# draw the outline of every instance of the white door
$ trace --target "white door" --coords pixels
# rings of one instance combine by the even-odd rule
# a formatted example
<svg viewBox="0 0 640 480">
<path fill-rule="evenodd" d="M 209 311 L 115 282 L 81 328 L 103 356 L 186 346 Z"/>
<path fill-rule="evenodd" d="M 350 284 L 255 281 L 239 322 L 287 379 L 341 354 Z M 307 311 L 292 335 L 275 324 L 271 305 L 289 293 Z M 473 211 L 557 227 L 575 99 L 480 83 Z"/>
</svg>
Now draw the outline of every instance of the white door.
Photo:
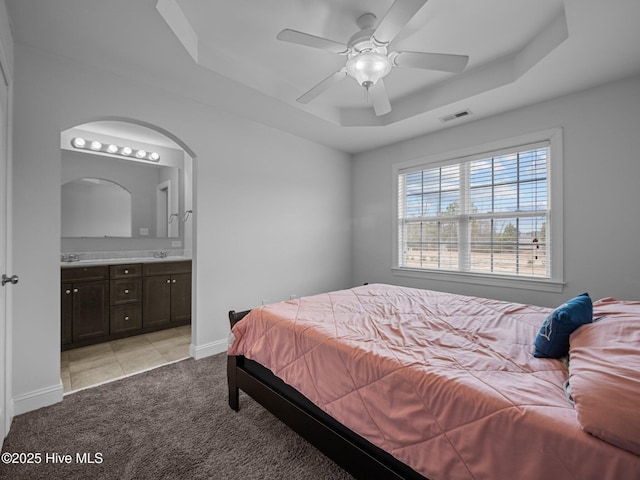
<svg viewBox="0 0 640 480">
<path fill-rule="evenodd" d="M 9 235 L 8 228 L 8 203 L 7 193 L 10 189 L 8 176 L 10 171 L 8 167 L 7 131 L 8 119 L 7 115 L 8 97 L 8 89 L 1 67 L 0 69 L 0 275 L 7 274 L 7 264 L 8 256 L 7 252 Z M 11 375 L 7 375 L 8 362 L 7 357 L 10 350 L 7 338 L 7 317 L 9 313 L 7 307 L 7 291 L 13 283 L 3 281 L 3 285 L 0 289 L 0 431 L 2 441 L 8 431 L 8 425 L 9 419 L 6 411 L 7 401 L 7 394 L 10 390 L 6 387 Z"/>
</svg>

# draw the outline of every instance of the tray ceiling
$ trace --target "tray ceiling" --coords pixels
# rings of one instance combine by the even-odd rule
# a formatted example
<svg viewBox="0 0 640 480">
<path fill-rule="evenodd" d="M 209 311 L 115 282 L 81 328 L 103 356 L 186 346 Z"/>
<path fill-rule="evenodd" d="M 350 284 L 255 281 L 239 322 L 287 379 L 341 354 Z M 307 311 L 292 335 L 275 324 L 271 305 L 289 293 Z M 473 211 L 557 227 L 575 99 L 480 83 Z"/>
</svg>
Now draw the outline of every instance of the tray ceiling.
<svg viewBox="0 0 640 480">
<path fill-rule="evenodd" d="M 637 27 L 640 7 L 638 0 L 537 0 L 428 0 L 391 44 L 392 50 L 423 51 L 469 55 L 466 71 L 458 74 L 396 68 L 384 79 L 393 112 L 376 118 L 365 90 L 349 77 L 304 106 L 294 99 L 343 66 L 346 57 L 277 40 L 275 35 L 285 27 L 345 43 L 358 30 L 355 19 L 369 11 L 381 19 L 394 2 L 390 0 L 263 0 L 259 1 L 161 0 L 134 1 L 126 0 L 7 0 L 15 41 L 174 91 L 180 95 L 351 153 L 373 148 L 640 73 L 640 31 Z M 465 109 L 472 114 L 447 122 L 440 120 Z"/>
</svg>

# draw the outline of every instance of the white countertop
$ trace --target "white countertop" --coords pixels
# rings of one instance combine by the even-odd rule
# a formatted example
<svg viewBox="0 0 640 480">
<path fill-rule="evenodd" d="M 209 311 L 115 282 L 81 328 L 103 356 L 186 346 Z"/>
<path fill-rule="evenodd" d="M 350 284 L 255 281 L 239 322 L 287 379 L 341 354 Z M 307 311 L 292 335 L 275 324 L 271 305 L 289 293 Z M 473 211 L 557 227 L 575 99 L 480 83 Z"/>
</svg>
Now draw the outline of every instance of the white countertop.
<svg viewBox="0 0 640 480">
<path fill-rule="evenodd" d="M 182 256 L 168 256 L 163 258 L 149 257 L 127 258 L 96 259 L 90 259 L 68 262 L 60 262 L 61 267 L 75 267 L 88 266 L 111 265 L 117 265 L 139 263 L 152 263 L 161 262 L 184 261 L 189 261 L 193 258 Z"/>
</svg>

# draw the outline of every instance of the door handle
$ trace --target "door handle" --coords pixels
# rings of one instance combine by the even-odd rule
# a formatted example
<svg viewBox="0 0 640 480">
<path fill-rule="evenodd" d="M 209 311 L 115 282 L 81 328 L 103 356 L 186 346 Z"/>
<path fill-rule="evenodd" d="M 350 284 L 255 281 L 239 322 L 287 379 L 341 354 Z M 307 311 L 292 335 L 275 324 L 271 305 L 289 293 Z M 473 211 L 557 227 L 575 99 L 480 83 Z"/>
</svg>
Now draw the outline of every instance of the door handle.
<svg viewBox="0 0 640 480">
<path fill-rule="evenodd" d="M 9 278 L 6 274 L 2 274 L 2 278 L 1 283 L 2 281 L 2 286 L 5 286 L 5 284 L 10 283 L 14 285 L 18 283 L 19 279 L 18 275 L 13 275 Z"/>
</svg>

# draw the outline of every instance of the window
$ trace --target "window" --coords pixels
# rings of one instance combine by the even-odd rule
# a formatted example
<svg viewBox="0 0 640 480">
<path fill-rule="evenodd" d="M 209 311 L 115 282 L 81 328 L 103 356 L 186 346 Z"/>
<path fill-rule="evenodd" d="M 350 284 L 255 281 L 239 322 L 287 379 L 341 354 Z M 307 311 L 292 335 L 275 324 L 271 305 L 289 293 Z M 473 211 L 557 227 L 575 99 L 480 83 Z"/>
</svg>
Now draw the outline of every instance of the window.
<svg viewBox="0 0 640 480">
<path fill-rule="evenodd" d="M 551 193 L 552 177 L 556 174 L 561 177 L 560 160 L 558 134 L 512 147 L 506 147 L 496 144 L 494 149 L 480 153 L 462 152 L 445 160 L 398 165 L 394 169 L 397 185 L 396 270 L 403 272 L 424 272 L 466 275 L 465 281 L 480 276 L 510 280 L 554 283 L 561 282 L 560 250 L 555 243 L 561 244 L 561 219 L 552 215 L 552 201 L 560 201 Z"/>
</svg>

